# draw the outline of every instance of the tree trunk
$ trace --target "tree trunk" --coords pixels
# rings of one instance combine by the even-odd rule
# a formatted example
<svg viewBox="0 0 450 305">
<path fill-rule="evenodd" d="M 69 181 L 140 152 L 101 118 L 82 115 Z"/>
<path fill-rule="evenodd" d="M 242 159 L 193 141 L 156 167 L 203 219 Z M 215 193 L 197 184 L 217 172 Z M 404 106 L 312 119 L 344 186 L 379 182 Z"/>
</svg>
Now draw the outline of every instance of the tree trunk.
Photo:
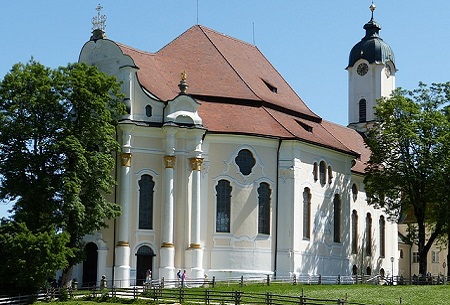
<svg viewBox="0 0 450 305">
<path fill-rule="evenodd" d="M 449 224 L 447 231 L 448 231 L 447 234 L 447 260 L 446 264 L 447 270 L 447 275 L 449 278 L 450 280 L 450 267 L 448 265 L 450 261 L 450 226 Z M 444 275 L 445 273 L 445 268 L 444 270 Z"/>
<path fill-rule="evenodd" d="M 425 226 L 423 221 L 418 220 L 418 243 L 419 265 L 419 275 L 425 276 L 427 272 L 427 252 L 425 248 L 426 230 Z"/>
<path fill-rule="evenodd" d="M 72 264 L 63 270 L 61 282 L 61 287 L 63 287 L 70 288 L 70 284 L 71 284 L 73 270 L 74 266 Z"/>
</svg>

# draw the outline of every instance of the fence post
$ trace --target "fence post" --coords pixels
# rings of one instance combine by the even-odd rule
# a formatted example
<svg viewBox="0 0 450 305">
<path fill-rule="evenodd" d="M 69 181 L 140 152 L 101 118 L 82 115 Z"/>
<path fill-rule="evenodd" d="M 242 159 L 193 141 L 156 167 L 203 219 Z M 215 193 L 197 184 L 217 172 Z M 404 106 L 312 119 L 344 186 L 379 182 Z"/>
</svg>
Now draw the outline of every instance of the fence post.
<svg viewBox="0 0 450 305">
<path fill-rule="evenodd" d="M 235 305 L 240 305 L 241 297 L 241 292 L 239 291 L 235 291 Z"/>
<path fill-rule="evenodd" d="M 243 275 L 241 275 L 240 282 L 240 286 L 243 287 L 244 285 L 244 279 Z"/>
<path fill-rule="evenodd" d="M 162 277 L 161 282 L 161 288 L 164 288 L 164 285 L 165 279 L 166 278 Z"/>
<path fill-rule="evenodd" d="M 319 275 L 319 279 L 318 283 L 319 285 L 322 284 L 322 277 L 320 273 Z"/>
<path fill-rule="evenodd" d="M 184 286 L 183 286 L 179 288 L 179 303 L 182 304 L 184 299 Z M 183 281 L 182 282 L 183 284 Z"/>
<path fill-rule="evenodd" d="M 293 285 L 297 285 L 297 278 L 295 273 L 293 276 Z"/>
<path fill-rule="evenodd" d="M 267 274 L 267 286 L 270 286 L 270 276 L 271 275 Z"/>
<path fill-rule="evenodd" d="M 134 299 L 137 299 L 138 297 L 137 291 L 137 287 L 135 286 L 134 285 L 133 291 L 133 295 Z"/>
<path fill-rule="evenodd" d="M 208 305 L 210 304 L 209 299 L 209 289 L 205 289 L 205 304 Z"/>
<path fill-rule="evenodd" d="M 216 281 L 215 280 L 215 276 L 213 276 L 212 285 L 213 288 L 215 288 Z"/>
<path fill-rule="evenodd" d="M 302 287 L 302 293 L 300 299 L 300 305 L 302 305 L 306 304 L 305 299 L 304 290 Z"/>
<path fill-rule="evenodd" d="M 342 276 L 338 275 L 338 285 L 341 284 L 341 277 Z"/>
</svg>

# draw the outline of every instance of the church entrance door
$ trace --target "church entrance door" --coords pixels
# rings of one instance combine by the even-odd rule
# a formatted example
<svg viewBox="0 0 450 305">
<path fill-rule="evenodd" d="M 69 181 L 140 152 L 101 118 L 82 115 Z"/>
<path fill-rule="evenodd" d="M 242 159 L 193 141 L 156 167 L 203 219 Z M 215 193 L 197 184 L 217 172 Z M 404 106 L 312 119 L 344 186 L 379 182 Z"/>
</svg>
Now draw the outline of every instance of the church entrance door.
<svg viewBox="0 0 450 305">
<path fill-rule="evenodd" d="M 151 270 L 153 274 L 153 258 L 155 255 L 153 251 L 150 247 L 146 246 L 141 246 L 138 250 L 136 254 L 137 258 L 136 275 L 136 285 L 141 287 L 144 283 L 146 278 L 146 274 L 147 270 Z"/>
<path fill-rule="evenodd" d="M 95 243 L 89 242 L 85 247 L 86 259 L 83 263 L 83 273 L 82 286 L 89 287 L 96 286 L 97 276 L 98 248 Z"/>
</svg>

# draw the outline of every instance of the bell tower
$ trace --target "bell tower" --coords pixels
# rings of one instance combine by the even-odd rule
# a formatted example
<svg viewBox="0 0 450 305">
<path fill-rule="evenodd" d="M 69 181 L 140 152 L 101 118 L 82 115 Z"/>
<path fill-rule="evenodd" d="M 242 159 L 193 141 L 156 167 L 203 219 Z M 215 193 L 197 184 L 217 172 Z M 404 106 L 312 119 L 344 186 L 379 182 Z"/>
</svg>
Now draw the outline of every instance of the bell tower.
<svg viewBox="0 0 450 305">
<path fill-rule="evenodd" d="M 352 49 L 349 56 L 349 62 L 347 67 L 349 84 L 348 99 L 348 119 L 349 127 L 353 128 L 361 132 L 366 132 L 375 119 L 374 109 L 373 108 L 379 98 L 390 96 L 395 87 L 395 75 L 397 70 L 395 64 L 394 54 L 391 48 L 379 35 L 381 27 L 374 19 L 375 6 L 372 1 L 370 8 L 372 16 L 369 22 L 364 25 L 365 35 Z"/>
</svg>

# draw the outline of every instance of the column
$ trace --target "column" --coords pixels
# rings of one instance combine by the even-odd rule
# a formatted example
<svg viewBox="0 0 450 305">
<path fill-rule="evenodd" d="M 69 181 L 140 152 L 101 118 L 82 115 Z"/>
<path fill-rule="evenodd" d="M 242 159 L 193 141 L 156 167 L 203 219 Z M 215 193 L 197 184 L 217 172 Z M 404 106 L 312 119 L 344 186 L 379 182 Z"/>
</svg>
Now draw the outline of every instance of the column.
<svg viewBox="0 0 450 305">
<path fill-rule="evenodd" d="M 108 250 L 105 246 L 104 248 L 99 248 L 97 252 L 98 253 L 97 266 L 97 283 L 100 283 L 103 274 L 107 277 L 109 287 L 113 286 L 112 285 L 111 278 L 108 278 L 108 276 L 106 270 L 107 256 Z"/>
<path fill-rule="evenodd" d="M 118 225 L 118 238 L 115 248 L 116 256 L 115 254 L 114 275 L 114 281 L 113 285 L 117 287 L 130 287 L 130 256 L 129 233 L 129 229 L 130 225 L 129 220 L 130 200 L 131 196 L 130 192 L 131 152 L 131 129 L 125 129 L 123 132 L 123 141 L 126 143 L 123 146 L 123 151 L 120 155 L 120 165 L 119 204 L 120 202 L 122 212 L 119 218 Z"/>
<path fill-rule="evenodd" d="M 203 163 L 203 158 L 198 157 L 194 157 L 189 159 L 191 164 L 192 172 L 192 199 L 191 240 L 190 249 L 192 252 L 192 263 L 191 278 L 204 278 L 204 270 L 202 267 L 203 256 L 203 252 L 201 248 L 200 239 L 200 225 L 201 221 L 200 216 L 200 184 L 201 166 Z"/>
<path fill-rule="evenodd" d="M 164 174 L 164 192 L 165 198 L 163 220 L 162 243 L 160 251 L 160 278 L 164 277 L 166 279 L 171 279 L 175 278 L 175 269 L 174 265 L 175 255 L 175 251 L 173 242 L 174 222 L 174 169 L 176 158 L 174 155 L 176 129 L 172 128 L 166 128 L 166 154 L 164 157 L 164 165 L 165 169 Z"/>
</svg>

